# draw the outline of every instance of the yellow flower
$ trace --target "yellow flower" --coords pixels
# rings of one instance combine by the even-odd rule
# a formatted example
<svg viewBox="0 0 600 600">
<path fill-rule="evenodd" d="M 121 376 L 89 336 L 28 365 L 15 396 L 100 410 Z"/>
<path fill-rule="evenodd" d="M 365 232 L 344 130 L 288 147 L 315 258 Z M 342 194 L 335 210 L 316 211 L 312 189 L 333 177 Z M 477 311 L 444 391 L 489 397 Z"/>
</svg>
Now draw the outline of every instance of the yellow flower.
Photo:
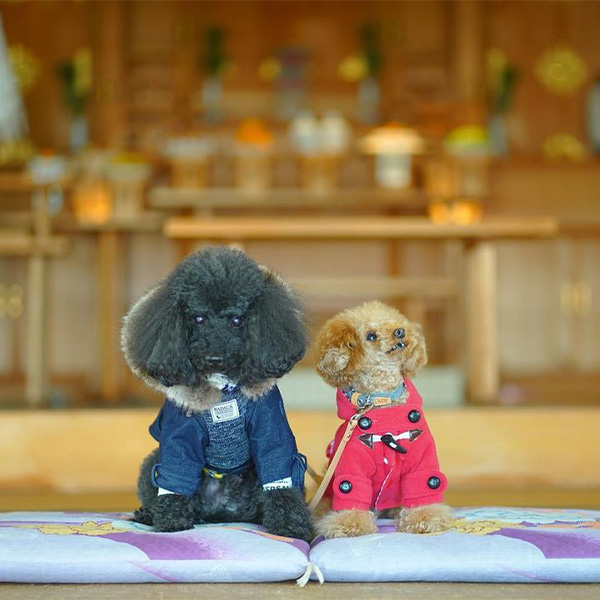
<svg viewBox="0 0 600 600">
<path fill-rule="evenodd" d="M 457 533 L 476 535 L 485 535 L 496 532 L 509 526 L 511 527 L 515 527 L 515 525 L 500 521 L 483 520 L 481 521 L 468 521 L 465 519 L 460 519 L 455 522 L 453 531 Z"/>
<path fill-rule="evenodd" d="M 276 79 L 278 79 L 282 71 L 282 67 L 280 61 L 272 57 L 267 57 L 259 64 L 258 71 L 259 78 L 264 81 L 269 82 L 273 81 Z"/>
<path fill-rule="evenodd" d="M 368 67 L 365 58 L 361 55 L 354 54 L 345 58 L 338 67 L 337 72 L 339 77 L 346 82 L 356 82 L 365 78 L 368 74 Z"/>
<path fill-rule="evenodd" d="M 98 536 L 128 531 L 125 529 L 113 527 L 112 523 L 108 522 L 100 524 L 93 521 L 87 521 L 79 525 L 71 525 L 59 523 L 49 524 L 40 524 L 22 525 L 21 528 L 27 528 L 36 529 L 44 534 L 51 535 L 75 535 L 77 534 L 89 536 Z"/>
<path fill-rule="evenodd" d="M 74 89 L 76 94 L 80 96 L 85 96 L 90 92 L 92 85 L 92 56 L 90 48 L 80 48 L 75 52 L 73 60 L 75 71 Z"/>
</svg>

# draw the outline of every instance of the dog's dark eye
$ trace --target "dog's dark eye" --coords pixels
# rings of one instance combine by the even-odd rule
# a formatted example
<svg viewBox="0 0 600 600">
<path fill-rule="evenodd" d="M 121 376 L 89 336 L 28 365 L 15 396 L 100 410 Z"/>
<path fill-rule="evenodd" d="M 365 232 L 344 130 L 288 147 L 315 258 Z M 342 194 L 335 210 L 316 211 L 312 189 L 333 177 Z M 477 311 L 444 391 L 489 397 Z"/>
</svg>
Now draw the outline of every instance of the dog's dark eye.
<svg viewBox="0 0 600 600">
<path fill-rule="evenodd" d="M 369 341 L 373 341 L 377 340 L 377 334 L 374 332 L 369 332 L 366 337 L 366 340 Z"/>
<path fill-rule="evenodd" d="M 403 328 L 399 328 L 394 331 L 394 336 L 398 338 L 404 338 L 405 336 L 405 329 Z"/>
<path fill-rule="evenodd" d="M 242 316 L 236 316 L 231 319 L 230 324 L 233 327 L 239 328 L 242 324 L 244 319 Z"/>
<path fill-rule="evenodd" d="M 195 322 L 198 324 L 204 324 L 206 320 L 206 317 L 203 315 L 196 315 L 194 318 Z"/>
</svg>

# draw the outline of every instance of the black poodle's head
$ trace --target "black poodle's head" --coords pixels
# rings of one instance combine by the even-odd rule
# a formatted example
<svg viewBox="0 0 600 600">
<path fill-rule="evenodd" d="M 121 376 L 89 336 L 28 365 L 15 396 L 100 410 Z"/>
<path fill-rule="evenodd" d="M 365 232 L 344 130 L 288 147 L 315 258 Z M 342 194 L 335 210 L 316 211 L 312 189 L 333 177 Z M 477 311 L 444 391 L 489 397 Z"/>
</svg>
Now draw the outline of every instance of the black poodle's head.
<svg viewBox="0 0 600 600">
<path fill-rule="evenodd" d="M 177 385 L 194 386 L 204 383 L 209 375 L 217 373 L 225 375 L 231 380 L 247 386 L 259 384 L 269 379 L 280 377 L 287 373 L 304 354 L 307 342 L 302 309 L 297 297 L 281 277 L 258 265 L 241 251 L 225 247 L 212 247 L 187 256 L 166 279 L 153 288 L 133 307 L 125 318 L 122 334 L 123 349 L 127 360 L 135 374 L 150 383 L 157 382 L 166 387 Z"/>
</svg>

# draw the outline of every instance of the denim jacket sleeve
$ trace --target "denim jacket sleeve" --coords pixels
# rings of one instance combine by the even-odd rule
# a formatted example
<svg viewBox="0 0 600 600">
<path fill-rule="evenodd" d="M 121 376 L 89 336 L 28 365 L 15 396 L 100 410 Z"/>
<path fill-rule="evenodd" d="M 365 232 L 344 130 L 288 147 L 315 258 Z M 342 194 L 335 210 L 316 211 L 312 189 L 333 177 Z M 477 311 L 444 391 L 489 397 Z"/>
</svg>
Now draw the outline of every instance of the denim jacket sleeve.
<svg viewBox="0 0 600 600">
<path fill-rule="evenodd" d="M 159 461 L 153 469 L 153 481 L 155 485 L 175 493 L 190 496 L 196 492 L 200 482 L 202 469 L 205 463 L 204 454 L 204 449 L 207 442 L 207 434 L 200 420 L 193 415 L 188 415 L 168 399 L 163 406 L 157 418 L 150 428 L 150 433 L 159 443 Z"/>
<path fill-rule="evenodd" d="M 306 460 L 304 456 L 298 453 L 295 438 L 288 423 L 279 389 L 275 386 L 271 391 L 256 401 L 248 422 L 248 433 L 252 455 L 258 475 L 259 480 L 263 485 L 291 478 L 293 486 L 303 488 L 304 482 L 304 472 L 306 468 Z"/>
</svg>

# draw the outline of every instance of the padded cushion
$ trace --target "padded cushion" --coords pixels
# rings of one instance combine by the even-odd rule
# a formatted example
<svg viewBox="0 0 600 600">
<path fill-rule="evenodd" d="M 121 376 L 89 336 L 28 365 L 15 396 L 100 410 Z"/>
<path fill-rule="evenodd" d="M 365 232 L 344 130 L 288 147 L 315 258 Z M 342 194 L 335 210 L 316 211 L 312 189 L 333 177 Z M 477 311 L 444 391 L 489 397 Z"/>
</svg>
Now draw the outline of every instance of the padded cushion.
<svg viewBox="0 0 600 600">
<path fill-rule="evenodd" d="M 311 561 L 319 566 L 326 581 L 446 581 L 481 582 L 600 582 L 600 512 L 578 510 L 497 508 L 457 509 L 455 526 L 452 531 L 436 535 L 395 534 L 392 520 L 379 521 L 379 534 L 350 539 L 315 540 L 310 554 Z"/>
<path fill-rule="evenodd" d="M 174 533 L 154 533 L 148 527 L 131 522 L 128 515 L 105 513 L 45 513 L 17 512 L 0 514 L 0 582 L 81 583 L 174 582 L 260 582 L 294 580 L 303 575 L 312 563 L 322 572 L 326 581 L 415 581 L 536 582 L 600 582 L 600 512 L 573 510 L 494 508 L 458 509 L 454 530 L 440 535 L 412 535 L 395 533 L 392 521 L 380 520 L 378 534 L 349 539 L 315 540 L 310 550 L 305 542 L 269 535 L 256 526 L 244 524 L 202 525 L 190 531 Z"/>
<path fill-rule="evenodd" d="M 196 526 L 195 530 L 173 533 L 154 533 L 149 527 L 126 520 L 130 515 L 83 513 L 44 513 L 15 512 L 0 514 L 0 581 L 11 582 L 77 583 L 156 582 L 262 582 L 295 579 L 304 574 L 308 563 L 308 543 L 269 535 L 254 525 L 238 524 Z"/>
</svg>

